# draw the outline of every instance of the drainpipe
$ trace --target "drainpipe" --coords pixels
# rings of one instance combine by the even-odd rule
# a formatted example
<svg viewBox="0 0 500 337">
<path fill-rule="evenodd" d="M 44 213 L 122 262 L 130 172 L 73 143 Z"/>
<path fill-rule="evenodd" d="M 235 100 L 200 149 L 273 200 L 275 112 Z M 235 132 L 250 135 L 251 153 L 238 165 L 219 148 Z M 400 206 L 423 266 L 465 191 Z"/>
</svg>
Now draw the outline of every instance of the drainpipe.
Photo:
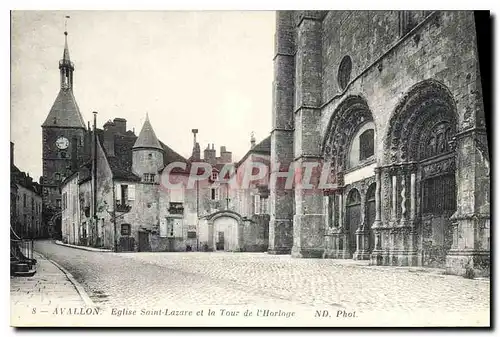
<svg viewBox="0 0 500 337">
<path fill-rule="evenodd" d="M 92 216 L 94 224 L 92 234 L 92 241 L 96 240 L 94 237 L 95 233 L 94 233 L 97 228 L 97 143 L 96 124 L 97 112 L 95 111 L 92 113 L 94 114 L 93 137 L 93 165 L 92 163 L 93 168 L 92 172 L 93 178 L 93 209 Z"/>
<path fill-rule="evenodd" d="M 196 180 L 196 216 L 197 214 L 196 222 L 196 226 L 197 244 L 197 251 L 199 251 L 199 182 L 200 181 Z"/>
<path fill-rule="evenodd" d="M 117 237 L 116 218 L 116 202 L 115 187 L 113 179 L 112 182 L 112 191 L 113 203 L 112 201 L 113 208 L 111 216 L 111 220 L 113 224 L 113 229 L 114 235 L 113 233 L 114 248 L 114 252 L 117 252 Z"/>
</svg>

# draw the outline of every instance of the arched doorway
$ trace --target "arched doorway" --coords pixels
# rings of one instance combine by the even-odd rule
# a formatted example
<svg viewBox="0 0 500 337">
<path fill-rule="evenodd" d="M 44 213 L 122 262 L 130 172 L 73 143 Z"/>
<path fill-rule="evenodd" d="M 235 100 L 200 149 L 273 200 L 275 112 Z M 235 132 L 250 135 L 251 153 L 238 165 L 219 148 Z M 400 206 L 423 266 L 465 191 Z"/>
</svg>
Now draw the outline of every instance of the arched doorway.
<svg viewBox="0 0 500 337">
<path fill-rule="evenodd" d="M 215 246 L 216 251 L 233 251 L 237 249 L 238 243 L 238 230 L 237 228 L 238 224 L 237 220 L 232 217 L 224 216 L 217 218 L 214 222 Z"/>
<path fill-rule="evenodd" d="M 390 122 L 385 154 L 386 168 L 385 172 L 392 182 L 389 194 L 382 196 L 384 202 L 391 202 L 390 223 L 399 230 L 394 232 L 393 241 L 395 245 L 402 246 L 417 258 L 418 264 L 434 267 L 444 266 L 446 255 L 451 246 L 451 217 L 456 208 L 455 152 L 453 139 L 458 127 L 454 100 L 446 87 L 435 80 L 426 80 L 414 86 L 398 106 Z M 410 240 L 405 240 L 405 233 L 410 233 Z"/>
<path fill-rule="evenodd" d="M 242 237 L 241 239 L 242 230 L 241 232 L 242 221 L 241 216 L 235 212 L 226 210 L 224 211 L 220 211 L 213 214 L 208 217 L 209 237 L 209 242 L 208 244 L 210 249 L 216 251 L 239 251 L 241 248 Z"/>
<path fill-rule="evenodd" d="M 353 187 L 350 191 L 347 197 L 346 204 L 346 230 L 348 234 L 348 242 L 349 252 L 352 256 L 356 250 L 356 232 L 359 227 L 361 223 L 361 197 L 359 191 Z"/>
<path fill-rule="evenodd" d="M 375 202 L 375 198 L 376 184 L 374 183 L 369 186 L 367 191 L 365 199 L 366 199 L 365 204 L 365 218 L 366 228 L 369 233 L 368 240 L 368 251 L 372 251 L 374 248 L 374 234 L 372 228 L 371 228 L 375 220 L 376 210 Z"/>
<path fill-rule="evenodd" d="M 336 185 L 335 189 L 326 195 L 325 203 L 328 203 L 331 225 L 325 233 L 325 256 L 333 258 L 367 258 L 365 242 L 365 228 L 360 228 L 358 235 L 362 243 L 357 247 L 356 232 L 361 225 L 364 217 L 364 207 L 361 203 L 360 191 L 364 191 L 365 182 L 371 179 L 375 175 L 370 170 L 370 166 L 375 166 L 377 155 L 375 148 L 377 136 L 376 126 L 370 109 L 367 102 L 363 97 L 355 95 L 347 97 L 341 101 L 333 113 L 326 130 L 322 146 L 324 160 L 330 164 Z M 345 179 L 349 175 L 350 176 L 348 184 Z M 345 188 L 350 185 L 351 190 Z M 361 248 L 355 255 L 357 249 Z"/>
</svg>

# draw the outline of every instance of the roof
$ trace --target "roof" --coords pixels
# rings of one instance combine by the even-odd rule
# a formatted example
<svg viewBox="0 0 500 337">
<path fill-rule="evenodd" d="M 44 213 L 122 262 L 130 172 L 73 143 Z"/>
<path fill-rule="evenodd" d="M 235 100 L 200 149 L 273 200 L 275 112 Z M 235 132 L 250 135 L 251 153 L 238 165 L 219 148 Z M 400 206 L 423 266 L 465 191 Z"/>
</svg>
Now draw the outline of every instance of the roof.
<svg viewBox="0 0 500 337">
<path fill-rule="evenodd" d="M 146 114 L 146 119 L 143 125 L 138 138 L 132 148 L 152 148 L 163 149 L 158 140 L 152 127 L 148 117 Z"/>
<path fill-rule="evenodd" d="M 97 136 L 102 149 L 106 157 L 114 179 L 126 180 L 127 181 L 140 181 L 141 178 L 132 172 L 132 155 L 134 146 L 138 143 L 138 138 L 131 130 L 124 133 L 114 132 L 114 155 L 108 154 L 104 145 L 104 129 L 97 129 Z M 173 162 L 182 162 L 187 164 L 186 171 L 177 168 L 172 171 L 175 172 L 189 172 L 189 161 L 162 142 L 157 140 L 161 150 L 164 152 L 164 159 L 163 164 L 165 166 Z M 90 179 L 91 169 L 91 161 L 90 161 L 80 166 L 79 171 L 79 181 L 82 182 Z"/>
<path fill-rule="evenodd" d="M 35 181 L 26 173 L 18 169 L 15 165 L 11 165 L 11 169 L 10 173 L 11 177 L 11 185 L 14 184 L 21 186 L 27 189 L 32 191 L 36 194 L 41 195 L 41 188 L 40 184 Z"/>
<path fill-rule="evenodd" d="M 271 153 L 271 136 L 269 136 L 263 140 L 248 151 L 245 155 L 237 164 L 237 166 L 240 166 L 250 155 L 254 153 L 265 154 L 270 155 Z"/>
<path fill-rule="evenodd" d="M 70 89 L 61 88 L 57 97 L 45 121 L 42 125 L 42 127 L 62 127 L 85 128 L 85 124 L 74 96 L 72 90 Z"/>
</svg>

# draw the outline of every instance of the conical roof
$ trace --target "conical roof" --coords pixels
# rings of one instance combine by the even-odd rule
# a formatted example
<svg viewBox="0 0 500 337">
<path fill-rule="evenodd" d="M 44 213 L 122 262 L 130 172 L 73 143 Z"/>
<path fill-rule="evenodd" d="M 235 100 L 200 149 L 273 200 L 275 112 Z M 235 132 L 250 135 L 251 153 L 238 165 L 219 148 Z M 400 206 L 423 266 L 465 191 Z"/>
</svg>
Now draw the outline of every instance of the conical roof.
<svg viewBox="0 0 500 337">
<path fill-rule="evenodd" d="M 148 115 L 146 115 L 146 119 L 141 130 L 139 135 L 132 149 L 139 148 L 154 148 L 158 149 L 163 150 L 157 138 L 149 120 Z"/>
<path fill-rule="evenodd" d="M 72 90 L 68 89 L 61 89 L 45 121 L 42 125 L 42 127 L 78 127 L 85 128 L 85 124 L 77 104 L 74 96 Z"/>
</svg>

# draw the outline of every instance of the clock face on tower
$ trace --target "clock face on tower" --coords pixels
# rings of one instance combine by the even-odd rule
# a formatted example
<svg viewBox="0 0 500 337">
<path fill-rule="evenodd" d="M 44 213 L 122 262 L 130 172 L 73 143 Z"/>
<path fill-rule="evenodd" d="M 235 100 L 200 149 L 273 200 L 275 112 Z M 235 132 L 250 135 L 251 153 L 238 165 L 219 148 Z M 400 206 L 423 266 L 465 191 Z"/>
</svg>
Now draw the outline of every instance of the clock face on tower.
<svg viewBox="0 0 500 337">
<path fill-rule="evenodd" d="M 63 150 L 68 148 L 69 144 L 69 142 L 67 138 L 64 137 L 60 137 L 56 140 L 56 144 L 57 148 Z"/>
</svg>

